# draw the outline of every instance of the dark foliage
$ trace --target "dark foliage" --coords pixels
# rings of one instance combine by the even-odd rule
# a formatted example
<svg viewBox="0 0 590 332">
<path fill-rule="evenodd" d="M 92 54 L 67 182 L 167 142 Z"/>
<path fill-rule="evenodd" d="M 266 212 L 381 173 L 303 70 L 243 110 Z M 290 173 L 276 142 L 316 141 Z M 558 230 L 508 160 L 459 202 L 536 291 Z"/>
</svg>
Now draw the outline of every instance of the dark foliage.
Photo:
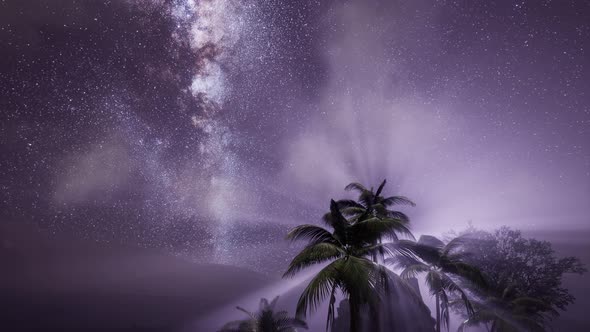
<svg viewBox="0 0 590 332">
<path fill-rule="evenodd" d="M 267 299 L 261 298 L 258 312 L 252 312 L 240 307 L 236 308 L 244 313 L 249 317 L 245 319 L 233 321 L 226 324 L 219 332 L 296 332 L 298 328 L 307 329 L 307 324 L 302 319 L 290 317 L 286 311 L 281 311 L 275 312 L 275 307 L 278 300 L 278 296 L 269 303 Z"/>
<path fill-rule="evenodd" d="M 313 265 L 326 264 L 312 279 L 301 295 L 297 307 L 297 316 L 303 316 L 314 311 L 325 300 L 329 298 L 327 328 L 334 327 L 336 293 L 344 295 L 343 308 L 339 308 L 339 316 L 346 310 L 350 319 L 346 324 L 340 318 L 337 326 L 347 325 L 351 332 L 360 331 L 368 326 L 371 331 L 381 330 L 379 325 L 392 327 L 382 318 L 398 314 L 399 305 L 391 305 L 391 299 L 400 300 L 399 292 L 391 292 L 392 288 L 403 287 L 407 294 L 416 294 L 404 280 L 413 280 L 418 275 L 424 275 L 426 284 L 436 300 L 436 331 L 449 327 L 449 312 L 452 308 L 466 318 L 458 330 L 465 330 L 468 326 L 484 325 L 491 332 L 545 331 L 552 319 L 574 301 L 574 297 L 560 282 L 565 273 L 584 273 L 586 270 L 577 257 L 558 258 L 549 242 L 524 238 L 520 231 L 504 227 L 490 233 L 471 228 L 446 242 L 431 236 L 422 236 L 419 241 L 400 239 L 399 234 L 414 239 L 409 228 L 409 219 L 403 212 L 390 210 L 390 206 L 402 204 L 413 206 L 413 202 L 402 196 L 385 197 L 381 195 L 387 181 L 383 181 L 376 191 L 353 182 L 344 189 L 358 191 L 358 200 L 331 200 L 330 211 L 322 217 L 327 228 L 309 224 L 298 226 L 290 231 L 287 238 L 306 241 L 307 245 L 291 262 L 283 277 L 290 277 Z M 401 277 L 384 267 L 381 263 L 387 263 L 401 269 Z M 417 300 L 424 305 L 418 294 Z"/>
<path fill-rule="evenodd" d="M 422 236 L 418 242 L 406 241 L 400 241 L 400 246 L 406 247 L 414 254 L 410 257 L 406 256 L 387 258 L 386 262 L 392 264 L 402 270 L 401 277 L 405 279 L 411 279 L 419 275 L 425 275 L 425 282 L 431 293 L 435 298 L 436 320 L 436 331 L 440 332 L 442 327 L 449 328 L 450 314 L 450 299 L 457 296 L 463 305 L 466 313 L 470 316 L 474 313 L 473 307 L 467 293 L 459 283 L 463 281 L 480 288 L 486 288 L 484 279 L 480 271 L 463 261 L 464 255 L 459 248 L 464 241 L 463 237 L 457 237 L 446 243 L 432 236 Z"/>
<path fill-rule="evenodd" d="M 389 283 L 398 282 L 402 288 L 405 282 L 392 280 L 385 267 L 377 263 L 378 259 L 383 260 L 386 254 L 393 254 L 397 249 L 396 243 L 383 243 L 382 240 L 387 239 L 398 240 L 398 234 L 412 235 L 407 225 L 409 220 L 392 217 L 386 207 L 398 203 L 414 204 L 404 197 L 398 196 L 384 198 L 380 195 L 387 181 L 383 181 L 376 192 L 356 183 L 347 186 L 346 190 L 356 190 L 360 192 L 358 202 L 351 200 L 331 201 L 330 210 L 322 219 L 329 229 L 309 224 L 296 227 L 289 232 L 287 239 L 308 241 L 308 245 L 293 259 L 283 277 L 290 277 L 302 270 L 316 264 L 329 263 L 310 282 L 299 299 L 297 307 L 297 314 L 302 316 L 314 311 L 325 299 L 329 299 L 326 330 L 328 330 L 334 321 L 337 291 L 343 294 L 350 306 L 350 331 L 359 331 L 361 307 L 368 306 L 371 314 L 376 315 L 381 301 L 381 297 L 389 288 Z"/>
<path fill-rule="evenodd" d="M 575 298 L 562 284 L 562 276 L 567 273 L 581 274 L 587 271 L 578 258 L 574 257 L 557 258 L 550 242 L 523 237 L 520 231 L 503 227 L 491 233 L 470 228 L 462 235 L 469 240 L 463 242 L 464 261 L 480 269 L 485 276 L 488 287 L 484 289 L 472 288 L 473 293 L 481 297 L 477 306 L 478 310 L 473 320 L 490 323 L 493 331 L 532 330 L 543 330 L 553 318 L 559 316 L 559 312 L 574 302 Z"/>
</svg>

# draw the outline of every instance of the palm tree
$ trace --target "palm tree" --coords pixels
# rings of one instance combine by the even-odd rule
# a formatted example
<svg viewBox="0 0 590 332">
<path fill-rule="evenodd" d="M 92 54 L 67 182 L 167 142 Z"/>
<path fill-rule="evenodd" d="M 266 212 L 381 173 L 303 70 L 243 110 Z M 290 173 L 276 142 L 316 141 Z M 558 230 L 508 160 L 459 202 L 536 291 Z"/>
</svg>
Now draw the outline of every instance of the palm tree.
<svg viewBox="0 0 590 332">
<path fill-rule="evenodd" d="M 403 196 L 392 196 L 386 197 L 382 196 L 382 192 L 386 183 L 385 178 L 375 193 L 374 188 L 368 189 L 360 183 L 353 182 L 347 185 L 344 189 L 348 191 L 354 190 L 359 192 L 358 201 L 347 199 L 337 201 L 338 207 L 343 215 L 349 218 L 350 222 L 356 222 L 370 219 L 386 221 L 393 221 L 396 225 L 396 230 L 387 235 L 396 241 L 399 239 L 398 234 L 399 233 L 413 239 L 413 235 L 409 229 L 409 218 L 404 212 L 388 209 L 394 205 L 404 205 L 415 206 L 415 203 Z M 383 252 L 376 253 L 371 257 L 374 262 L 377 262 L 378 254 L 383 256 Z M 332 213 L 329 213 L 324 216 L 324 220 L 329 219 Z M 381 242 L 381 237 L 372 243 L 374 245 Z"/>
<path fill-rule="evenodd" d="M 545 324 L 551 314 L 557 314 L 551 306 L 540 300 L 524 296 L 517 294 L 514 287 L 509 286 L 501 292 L 501 295 L 487 297 L 483 302 L 475 304 L 476 310 L 469 318 L 462 322 L 458 329 L 458 332 L 465 332 L 468 326 L 474 326 L 482 324 L 491 324 L 488 328 L 488 332 L 509 332 L 530 331 L 537 331 L 541 332 L 545 331 Z"/>
<path fill-rule="evenodd" d="M 279 296 L 277 296 L 269 303 L 267 299 L 263 298 L 261 299 L 258 312 L 251 312 L 238 306 L 237 309 L 247 314 L 250 318 L 230 322 L 224 325 L 220 332 L 296 332 L 298 328 L 302 328 L 307 329 L 307 324 L 301 319 L 289 317 L 286 311 L 273 312 Z"/>
<path fill-rule="evenodd" d="M 415 256 L 405 255 L 386 259 L 386 263 L 391 263 L 398 268 L 404 269 L 400 275 L 404 279 L 414 278 L 419 274 L 426 274 L 425 281 L 436 302 L 436 331 L 441 332 L 441 324 L 449 330 L 449 314 L 450 296 L 459 296 L 469 315 L 473 314 L 473 307 L 466 293 L 454 279 L 458 277 L 480 286 L 486 286 L 480 271 L 461 261 L 464 254 L 458 250 L 463 239 L 459 237 L 446 244 L 432 236 L 422 236 L 418 242 L 400 241 L 399 246 L 404 247 Z"/>
<path fill-rule="evenodd" d="M 381 219 L 390 218 L 398 219 L 406 224 L 409 223 L 409 218 L 404 212 L 388 209 L 392 206 L 397 205 L 404 205 L 415 206 L 415 203 L 406 197 L 402 196 L 392 196 L 386 197 L 382 196 L 382 192 L 386 183 L 385 178 L 374 193 L 373 188 L 369 189 L 359 183 L 351 183 L 346 186 L 345 190 L 349 191 L 353 190 L 359 192 L 358 201 L 350 200 L 340 200 L 337 202 L 343 214 L 350 217 L 354 220 L 376 217 Z"/>
<path fill-rule="evenodd" d="M 393 253 L 395 249 L 387 244 L 375 243 L 385 237 L 394 237 L 399 228 L 408 229 L 397 219 L 391 218 L 387 219 L 369 218 L 354 221 L 346 219 L 342 214 L 337 203 L 332 199 L 330 206 L 330 213 L 323 221 L 334 231 L 329 231 L 322 227 L 309 224 L 296 227 L 288 233 L 287 238 L 293 240 L 308 240 L 308 245 L 293 259 L 283 277 L 290 277 L 302 270 L 313 265 L 323 263 L 330 263 L 314 276 L 299 298 L 297 306 L 297 316 L 304 316 L 309 312 L 314 312 L 322 301 L 329 297 L 329 303 L 326 329 L 328 330 L 334 319 L 334 305 L 338 289 L 350 303 L 350 332 L 357 332 L 360 328 L 359 315 L 361 306 L 367 304 L 372 313 L 376 312 L 379 296 L 379 292 L 387 289 L 389 276 L 385 267 L 377 264 L 367 258 L 376 254 Z"/>
</svg>

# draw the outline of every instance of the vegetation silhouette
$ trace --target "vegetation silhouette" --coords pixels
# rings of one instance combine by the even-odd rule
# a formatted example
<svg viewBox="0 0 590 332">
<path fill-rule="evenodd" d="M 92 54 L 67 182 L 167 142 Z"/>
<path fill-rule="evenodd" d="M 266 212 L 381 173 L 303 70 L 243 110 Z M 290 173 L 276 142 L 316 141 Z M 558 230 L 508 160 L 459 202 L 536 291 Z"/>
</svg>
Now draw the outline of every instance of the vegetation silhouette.
<svg viewBox="0 0 590 332">
<path fill-rule="evenodd" d="M 258 312 L 251 312 L 239 306 L 235 308 L 249 315 L 247 319 L 233 321 L 225 324 L 219 332 L 297 332 L 297 328 L 307 329 L 308 327 L 305 321 L 298 318 L 290 317 L 286 311 L 281 311 L 275 312 L 275 307 L 279 297 L 277 296 L 269 303 L 267 299 L 263 298 L 260 301 Z"/>
<path fill-rule="evenodd" d="M 293 331 L 298 327 L 306 328 L 303 318 L 312 313 L 327 299 L 328 307 L 326 330 L 334 326 L 336 297 L 341 294 L 343 298 L 338 314 L 340 318 L 348 313 L 349 321 L 346 325 L 350 332 L 359 332 L 366 328 L 380 332 L 384 309 L 386 315 L 397 317 L 395 310 L 404 310 L 399 306 L 391 306 L 390 300 L 403 293 L 390 290 L 403 287 L 406 295 L 411 293 L 425 309 L 426 307 L 419 293 L 416 277 L 423 275 L 430 292 L 435 298 L 436 319 L 414 324 L 421 331 L 439 331 L 443 328 L 450 329 L 450 310 L 464 318 L 457 331 L 462 332 L 470 327 L 483 325 L 490 332 L 546 331 L 555 317 L 570 304 L 574 302 L 574 297 L 561 284 L 562 274 L 587 272 L 579 259 L 574 257 L 557 258 L 549 242 L 523 238 L 521 232 L 504 227 L 490 233 L 478 230 L 470 226 L 467 230 L 444 241 L 432 236 L 424 235 L 416 242 L 410 230 L 410 219 L 405 213 L 392 209 L 397 205 L 415 206 L 414 202 L 403 196 L 383 196 L 385 179 L 375 191 L 357 183 L 346 185 L 345 190 L 359 192 L 358 199 L 330 200 L 330 211 L 322 217 L 325 227 L 312 224 L 299 225 L 288 232 L 287 239 L 293 241 L 302 240 L 308 243 L 292 260 L 282 277 L 291 277 L 312 266 L 323 264 L 323 268 L 312 277 L 300 296 L 296 306 L 296 318 L 289 318 L 286 312 L 273 313 L 276 299 L 269 303 L 262 298 L 259 313 L 251 313 L 241 308 L 251 318 L 228 323 L 221 331 Z"/>
<path fill-rule="evenodd" d="M 486 325 L 490 323 L 488 331 L 492 332 L 545 331 L 543 312 L 550 310 L 549 306 L 541 300 L 527 297 L 520 297 L 514 292 L 514 288 L 510 287 L 503 291 L 501 297 L 488 297 L 482 304 L 477 306 L 477 310 L 467 319 L 460 324 L 457 332 L 464 332 L 468 326 Z"/>
<path fill-rule="evenodd" d="M 420 274 L 425 274 L 425 282 L 431 293 L 435 298 L 436 322 L 436 331 L 441 332 L 441 325 L 449 329 L 451 295 L 459 295 L 468 315 L 473 314 L 474 310 L 467 293 L 457 282 L 457 278 L 463 278 L 483 288 L 487 287 L 483 275 L 476 269 L 463 261 L 464 252 L 459 249 L 464 240 L 460 236 L 446 243 L 433 236 L 422 236 L 418 242 L 403 241 L 400 245 L 405 245 L 415 256 L 388 257 L 385 261 L 402 270 L 400 276 L 404 279 L 416 278 Z"/>
<path fill-rule="evenodd" d="M 571 293 L 561 285 L 562 276 L 567 273 L 584 274 L 586 269 L 577 257 L 557 258 L 550 242 L 524 237 L 520 231 L 504 227 L 491 232 L 480 231 L 471 226 L 460 235 L 463 239 L 461 250 L 465 253 L 464 260 L 481 271 L 485 277 L 488 287 L 484 288 L 467 285 L 472 293 L 475 312 L 471 317 L 464 316 L 465 320 L 459 329 L 463 331 L 467 326 L 484 325 L 491 331 L 544 331 L 550 329 L 550 324 L 568 305 L 573 303 L 575 299 Z"/>
<path fill-rule="evenodd" d="M 354 182 L 349 184 L 345 187 L 345 191 L 357 191 L 359 194 L 357 201 L 348 199 L 338 200 L 337 203 L 341 213 L 348 218 L 348 221 L 352 223 L 371 219 L 375 221 L 389 222 L 393 222 L 397 224 L 395 232 L 386 234 L 394 240 L 398 240 L 397 232 L 413 239 L 413 236 L 408 226 L 410 221 L 409 217 L 403 212 L 390 209 L 388 208 L 395 205 L 404 205 L 415 206 L 415 203 L 406 197 L 402 196 L 393 196 L 385 197 L 381 195 L 386 184 L 386 180 L 383 180 L 375 193 L 373 188 L 369 189 L 359 183 Z M 377 262 L 377 255 L 372 255 L 372 261 Z M 331 213 L 327 213 L 324 217 L 325 220 L 331 216 Z M 378 238 L 373 244 L 381 243 L 381 238 Z M 384 253 L 382 249 L 379 255 L 383 256 Z"/>
<path fill-rule="evenodd" d="M 368 189 L 360 183 L 350 183 L 345 188 L 346 191 L 357 191 L 359 196 L 357 201 L 345 199 L 337 201 L 338 206 L 343 214 L 349 217 L 349 220 L 353 221 L 365 219 L 368 217 L 376 217 L 384 219 L 388 218 L 392 218 L 400 220 L 406 223 L 410 221 L 409 217 L 403 212 L 389 209 L 392 205 L 404 205 L 415 206 L 415 203 L 406 197 L 402 196 L 393 196 L 385 197 L 381 195 L 387 180 L 384 180 L 380 185 L 375 193 L 372 188 Z"/>
<path fill-rule="evenodd" d="M 283 277 L 290 277 L 312 265 L 329 262 L 310 282 L 301 295 L 297 305 L 297 315 L 304 316 L 308 313 L 314 312 L 324 299 L 329 298 L 326 328 L 328 330 L 333 322 L 335 310 L 336 290 L 340 291 L 348 301 L 350 310 L 350 332 L 360 331 L 360 308 L 367 304 L 372 315 L 377 313 L 381 295 L 389 290 L 390 276 L 386 267 L 377 263 L 379 258 L 383 260 L 385 255 L 403 254 L 394 242 L 382 243 L 383 239 L 399 240 L 398 233 L 413 237 L 408 227 L 408 217 L 402 217 L 394 211 L 385 208 L 396 203 L 403 202 L 413 205 L 408 199 L 398 196 L 384 198 L 380 195 L 387 181 L 383 181 L 375 193 L 356 182 L 346 186 L 348 190 L 354 189 L 360 192 L 359 202 L 351 200 L 330 201 L 330 212 L 324 215 L 323 222 L 333 230 L 331 231 L 316 225 L 307 224 L 296 227 L 288 233 L 287 238 L 291 240 L 305 240 L 309 243 L 291 262 Z"/>
</svg>

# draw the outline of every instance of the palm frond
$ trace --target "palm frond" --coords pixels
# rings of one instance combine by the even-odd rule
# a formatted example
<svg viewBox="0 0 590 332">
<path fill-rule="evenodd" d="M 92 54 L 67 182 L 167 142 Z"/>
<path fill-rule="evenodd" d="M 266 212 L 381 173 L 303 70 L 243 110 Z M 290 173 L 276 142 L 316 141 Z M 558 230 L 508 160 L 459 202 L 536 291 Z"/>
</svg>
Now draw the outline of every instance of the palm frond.
<svg viewBox="0 0 590 332">
<path fill-rule="evenodd" d="M 419 263 L 411 265 L 405 267 L 405 269 L 400 273 L 400 277 L 405 280 L 416 278 L 418 274 L 428 272 L 431 268 L 425 264 Z"/>
<path fill-rule="evenodd" d="M 376 274 L 377 283 L 375 284 L 381 288 L 379 289 L 382 289 L 384 294 L 389 294 L 390 284 L 390 274 L 393 274 L 393 272 L 389 271 L 386 267 L 380 264 L 375 264 L 374 263 L 375 267 L 374 273 Z"/>
<path fill-rule="evenodd" d="M 341 209 L 341 213 L 346 216 L 358 216 L 366 213 L 366 209 L 365 208 L 353 207 L 346 207 Z"/>
<path fill-rule="evenodd" d="M 390 264 L 394 264 L 394 260 L 403 257 L 413 257 L 413 254 L 409 251 L 403 246 L 398 245 L 398 242 L 388 243 L 379 243 L 362 247 L 362 248 L 354 250 L 354 255 L 358 257 L 379 257 L 384 260 L 385 264 L 389 261 Z M 391 256 L 387 258 L 384 257 Z"/>
<path fill-rule="evenodd" d="M 354 200 L 346 199 L 341 199 L 343 200 L 338 200 L 337 203 L 338 207 L 341 209 L 353 207 L 357 208 L 366 209 L 366 207 L 360 204 Z"/>
<path fill-rule="evenodd" d="M 328 212 L 324 214 L 321 219 L 324 223 L 325 225 L 333 228 L 333 226 L 334 220 L 333 222 L 332 214 L 329 212 Z"/>
<path fill-rule="evenodd" d="M 389 213 L 389 209 L 388 211 L 385 206 L 379 203 L 375 203 L 377 204 L 372 205 L 372 208 L 375 213 L 374 214 L 375 216 L 383 218 L 384 217 L 388 217 Z"/>
<path fill-rule="evenodd" d="M 445 243 L 436 237 L 435 236 L 427 235 L 423 235 L 419 238 L 418 243 L 419 245 L 431 247 L 437 250 L 438 251 L 442 251 L 442 250 L 445 245 Z"/>
<path fill-rule="evenodd" d="M 286 238 L 292 241 L 301 240 L 308 240 L 311 244 L 324 242 L 329 243 L 337 243 L 337 241 L 332 234 L 327 230 L 321 227 L 314 225 L 309 224 L 305 224 L 296 227 L 290 230 Z"/>
<path fill-rule="evenodd" d="M 391 196 L 381 200 L 380 203 L 384 205 L 385 206 L 399 205 L 403 205 L 416 206 L 416 204 L 408 198 L 404 196 Z"/>
<path fill-rule="evenodd" d="M 409 266 L 414 265 L 423 264 L 423 262 L 415 257 L 411 251 L 407 252 L 395 252 L 388 257 L 384 260 L 384 264 L 393 266 L 394 269 L 399 269 L 403 270 Z"/>
<path fill-rule="evenodd" d="M 269 310 L 269 303 L 267 299 L 262 297 L 259 303 L 259 311 Z"/>
<path fill-rule="evenodd" d="M 438 265 L 440 260 L 440 250 L 433 246 L 426 244 L 422 242 L 417 242 L 419 243 L 408 244 L 411 248 L 412 252 L 418 257 L 425 262 L 432 265 Z"/>
<path fill-rule="evenodd" d="M 295 331 L 296 327 L 297 328 L 309 329 L 307 323 L 303 320 L 298 318 L 290 317 L 283 317 L 285 318 L 276 319 L 276 323 L 278 331 L 281 332 L 286 332 Z"/>
<path fill-rule="evenodd" d="M 478 268 L 466 263 L 458 261 L 454 261 L 448 262 L 443 260 L 441 267 L 446 273 L 450 273 L 460 277 L 466 281 L 470 283 L 478 289 L 482 291 L 488 290 L 489 286 L 483 273 Z"/>
<path fill-rule="evenodd" d="M 427 284 L 430 291 L 431 295 L 435 295 L 440 292 L 442 288 L 442 284 L 441 280 L 440 275 L 437 270 L 431 269 L 427 272 L 425 279 L 426 284 Z"/>
<path fill-rule="evenodd" d="M 276 296 L 270 303 L 267 307 L 268 310 L 274 310 L 274 308 L 275 308 L 279 298 L 279 296 Z"/>
<path fill-rule="evenodd" d="M 345 187 L 346 192 L 347 191 L 355 190 L 361 192 L 368 191 L 366 187 L 359 183 L 354 182 L 349 184 Z"/>
<path fill-rule="evenodd" d="M 340 288 L 343 292 L 361 303 L 368 303 L 376 300 L 379 295 L 377 291 L 379 289 L 383 289 L 382 276 L 377 269 L 377 265 L 368 259 L 354 256 L 347 256 L 342 265 L 340 272 Z"/>
<path fill-rule="evenodd" d="M 255 318 L 256 316 L 256 314 L 245 309 L 239 306 L 237 306 L 236 309 L 243 312 L 249 316 L 251 318 Z"/>
<path fill-rule="evenodd" d="M 399 211 L 387 210 L 387 212 L 386 216 L 403 221 L 403 222 L 407 223 L 411 220 L 410 219 L 405 213 Z"/>
<path fill-rule="evenodd" d="M 341 213 L 337 203 L 333 200 L 331 200 L 330 205 L 330 221 L 332 226 L 334 230 L 334 237 L 338 240 L 343 243 L 347 243 L 347 234 L 346 230 L 350 223 Z"/>
<path fill-rule="evenodd" d="M 319 305 L 330 293 L 333 287 L 338 284 L 339 271 L 344 263 L 344 259 L 340 258 L 326 266 L 319 272 L 316 275 L 309 283 L 302 293 L 298 301 L 296 312 L 298 317 L 305 317 L 308 312 L 311 313 L 316 311 Z"/>
<path fill-rule="evenodd" d="M 391 257 L 385 259 L 385 263 L 392 265 L 396 268 L 400 268 L 402 269 L 410 265 L 417 264 L 422 262 L 416 254 L 415 249 L 416 244 L 414 241 L 402 239 L 392 243 L 384 244 L 388 247 L 389 253 Z"/>
<path fill-rule="evenodd" d="M 287 270 L 283 275 L 283 277 L 291 277 L 301 270 L 310 266 L 316 264 L 339 258 L 345 255 L 344 250 L 335 244 L 323 242 L 325 243 L 317 243 L 310 245 L 305 248 L 296 256 L 292 260 Z"/>
<path fill-rule="evenodd" d="M 370 243 L 372 242 L 376 242 L 381 239 L 389 238 L 394 240 L 398 240 L 398 233 L 413 238 L 413 236 L 407 225 L 399 220 L 391 218 L 387 218 L 383 219 L 379 218 L 371 218 L 357 222 L 350 227 L 352 233 L 357 235 L 358 238 L 361 238 Z"/>
<path fill-rule="evenodd" d="M 454 281 L 445 273 L 440 273 L 441 286 L 445 290 L 459 294 L 467 311 L 468 315 L 472 315 L 474 313 L 474 309 L 472 304 L 466 292 Z"/>
<path fill-rule="evenodd" d="M 369 208 L 374 204 L 375 198 L 374 193 L 371 191 L 368 190 L 361 192 L 358 199 L 362 204 L 368 208 Z"/>
<path fill-rule="evenodd" d="M 286 311 L 273 312 L 279 297 L 277 296 L 270 302 L 265 298 L 261 298 L 258 312 L 254 313 L 247 310 L 241 307 L 237 307 L 237 309 L 247 314 L 250 317 L 248 319 L 232 321 L 225 324 L 219 332 L 245 332 L 268 331 L 296 332 L 296 328 L 308 328 L 306 322 L 298 318 L 291 318 Z"/>
<path fill-rule="evenodd" d="M 386 183 L 386 179 L 385 178 L 378 188 L 375 194 L 375 197 L 379 197 Z"/>
<path fill-rule="evenodd" d="M 454 254 L 455 253 L 460 252 L 463 247 L 470 241 L 472 241 L 469 236 L 463 235 L 464 236 L 459 236 L 455 237 L 448 242 L 444 247 L 442 251 L 444 255 L 450 256 Z"/>
</svg>

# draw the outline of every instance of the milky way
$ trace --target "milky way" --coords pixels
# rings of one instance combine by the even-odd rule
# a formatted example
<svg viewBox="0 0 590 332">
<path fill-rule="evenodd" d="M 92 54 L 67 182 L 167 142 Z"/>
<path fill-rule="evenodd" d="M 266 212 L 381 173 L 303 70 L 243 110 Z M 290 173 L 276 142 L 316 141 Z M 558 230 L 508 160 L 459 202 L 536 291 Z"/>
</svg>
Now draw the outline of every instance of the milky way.
<svg viewBox="0 0 590 332">
<path fill-rule="evenodd" d="M 229 263 L 240 260 L 231 249 L 263 250 L 274 241 L 264 237 L 249 242 L 251 232 L 271 232 L 282 242 L 280 225 L 316 221 L 330 198 L 344 196 L 343 187 L 352 180 L 374 184 L 388 177 L 391 191 L 407 195 L 419 204 L 408 212 L 419 232 L 440 232 L 463 226 L 470 220 L 484 228 L 505 224 L 523 228 L 588 227 L 590 188 L 589 5 L 580 1 L 550 1 L 465 4 L 453 1 L 416 1 L 401 3 L 386 1 L 274 1 L 193 0 L 57 1 L 26 4 L 16 0 L 0 2 L 1 65 L 2 157 L 0 168 L 4 219 L 30 222 L 57 233 L 63 232 L 86 238 L 159 247 Z"/>
</svg>

